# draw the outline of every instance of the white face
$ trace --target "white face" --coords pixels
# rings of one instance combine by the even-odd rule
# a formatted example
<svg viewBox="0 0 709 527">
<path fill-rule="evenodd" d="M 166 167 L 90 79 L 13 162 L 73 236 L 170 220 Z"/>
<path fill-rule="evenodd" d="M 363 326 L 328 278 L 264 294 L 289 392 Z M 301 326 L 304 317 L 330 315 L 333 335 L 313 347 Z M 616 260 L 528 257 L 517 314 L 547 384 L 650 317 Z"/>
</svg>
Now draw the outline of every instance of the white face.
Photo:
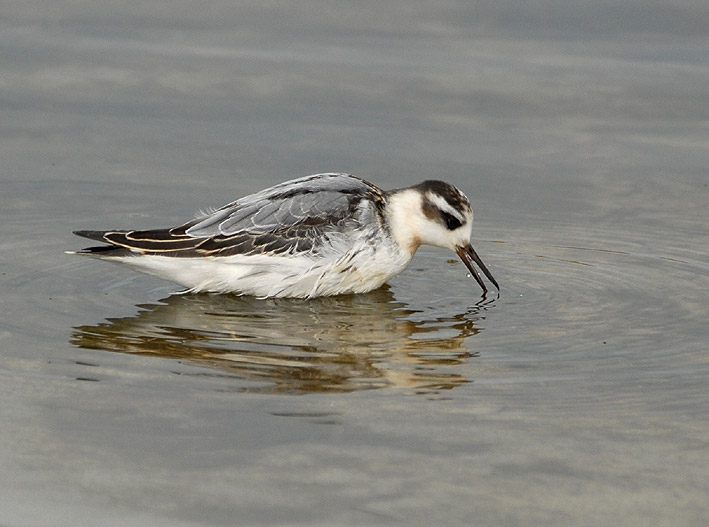
<svg viewBox="0 0 709 527">
<path fill-rule="evenodd" d="M 455 250 L 459 247 L 468 245 L 470 241 L 473 219 L 473 212 L 468 203 L 466 198 L 462 206 L 454 206 L 442 196 L 433 192 L 427 192 L 422 201 L 422 221 L 419 227 L 419 235 L 421 243 L 434 246 Z"/>
<path fill-rule="evenodd" d="M 469 246 L 473 220 L 473 213 L 467 198 L 453 186 L 443 182 L 431 181 L 393 193 L 389 198 L 388 212 L 392 236 L 400 247 L 413 255 L 420 245 L 424 244 L 457 251 L 458 247 Z"/>
<path fill-rule="evenodd" d="M 471 245 L 470 240 L 473 218 L 473 212 L 468 200 L 460 191 L 448 185 L 435 184 L 441 192 L 429 191 L 424 193 L 421 203 L 421 216 L 424 220 L 420 230 L 420 241 L 427 244 L 451 249 L 456 252 L 485 293 L 487 293 L 487 288 L 483 280 L 473 264 L 474 262 L 499 291 L 499 285 Z"/>
<path fill-rule="evenodd" d="M 418 185 L 391 193 L 388 210 L 390 227 L 392 236 L 401 249 L 407 250 L 412 257 L 420 245 L 425 244 L 452 250 L 459 256 L 472 276 L 478 283 L 485 294 L 488 290 L 482 278 L 473 264 L 477 265 L 483 273 L 499 291 L 499 285 L 478 255 L 470 243 L 473 219 L 473 212 L 467 197 L 452 185 L 439 181 L 427 181 Z"/>
</svg>

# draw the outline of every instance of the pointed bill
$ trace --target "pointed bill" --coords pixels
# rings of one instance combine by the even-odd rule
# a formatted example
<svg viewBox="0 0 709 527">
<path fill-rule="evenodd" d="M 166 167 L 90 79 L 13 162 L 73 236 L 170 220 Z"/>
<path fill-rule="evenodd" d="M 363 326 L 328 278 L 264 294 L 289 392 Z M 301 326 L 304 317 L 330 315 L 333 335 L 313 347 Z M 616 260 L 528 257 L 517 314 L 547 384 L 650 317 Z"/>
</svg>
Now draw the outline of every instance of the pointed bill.
<svg viewBox="0 0 709 527">
<path fill-rule="evenodd" d="M 480 275 L 473 265 L 473 261 L 480 268 L 485 275 L 499 291 L 499 285 L 470 244 L 466 246 L 459 246 L 456 250 L 458 255 L 481 287 L 484 293 L 488 291 Z"/>
</svg>

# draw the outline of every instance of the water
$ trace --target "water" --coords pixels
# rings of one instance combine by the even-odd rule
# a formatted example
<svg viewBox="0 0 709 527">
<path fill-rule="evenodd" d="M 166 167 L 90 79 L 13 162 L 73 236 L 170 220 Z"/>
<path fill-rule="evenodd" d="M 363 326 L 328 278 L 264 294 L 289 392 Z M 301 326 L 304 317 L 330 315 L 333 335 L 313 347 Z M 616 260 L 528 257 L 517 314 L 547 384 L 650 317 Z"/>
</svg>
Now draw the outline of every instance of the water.
<svg viewBox="0 0 709 527">
<path fill-rule="evenodd" d="M 406 2 L 364 10 L 346 5 L 304 6 L 295 13 L 284 6 L 212 4 L 210 9 L 153 5 L 85 9 L 61 2 L 37 14 L 23 4 L 7 8 L 2 34 L 0 148 L 1 279 L 4 316 L 0 325 L 0 523 L 6 525 L 703 525 L 707 523 L 708 449 L 709 236 L 707 9 L 693 4 L 533 7 Z M 351 171 L 389 189 L 434 177 L 452 181 L 470 196 L 477 214 L 472 243 L 501 285 L 501 294 L 484 297 L 454 253 L 422 249 L 405 272 L 371 294 L 304 301 L 173 294 L 178 286 L 113 265 L 63 253 L 85 246 L 73 229 L 166 226 L 271 184 L 318 171 Z"/>
</svg>

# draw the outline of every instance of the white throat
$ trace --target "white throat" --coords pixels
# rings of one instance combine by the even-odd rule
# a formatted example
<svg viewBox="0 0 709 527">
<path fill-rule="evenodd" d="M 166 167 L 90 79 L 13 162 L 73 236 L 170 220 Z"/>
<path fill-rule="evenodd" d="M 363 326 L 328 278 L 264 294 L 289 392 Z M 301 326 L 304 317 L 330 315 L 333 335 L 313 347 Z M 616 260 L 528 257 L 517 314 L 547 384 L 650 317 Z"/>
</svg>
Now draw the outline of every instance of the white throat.
<svg viewBox="0 0 709 527">
<path fill-rule="evenodd" d="M 419 192 L 409 189 L 404 189 L 390 195 L 386 212 L 388 219 L 391 235 L 394 240 L 401 249 L 413 255 L 422 243 L 421 235 L 422 196 Z"/>
</svg>

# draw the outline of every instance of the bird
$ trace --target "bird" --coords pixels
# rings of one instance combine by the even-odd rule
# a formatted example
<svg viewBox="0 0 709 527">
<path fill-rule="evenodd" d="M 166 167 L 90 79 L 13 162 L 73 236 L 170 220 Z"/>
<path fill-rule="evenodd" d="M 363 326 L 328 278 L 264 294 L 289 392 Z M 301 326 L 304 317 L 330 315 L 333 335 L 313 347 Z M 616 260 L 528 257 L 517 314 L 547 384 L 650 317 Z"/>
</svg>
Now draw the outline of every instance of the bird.
<svg viewBox="0 0 709 527">
<path fill-rule="evenodd" d="M 128 265 L 136 270 L 170 280 L 187 288 L 183 293 L 227 293 L 265 298 L 308 298 L 368 292 L 378 288 L 406 268 L 421 244 L 454 250 L 487 295 L 488 289 L 473 263 L 477 265 L 499 292 L 499 285 L 471 245 L 473 211 L 466 195 L 451 184 L 436 180 L 427 180 L 413 186 L 386 191 L 359 177 L 343 173 L 320 173 L 284 182 L 203 213 L 181 225 L 170 228 L 143 230 L 76 230 L 75 235 L 104 243 L 72 253 Z"/>
</svg>

